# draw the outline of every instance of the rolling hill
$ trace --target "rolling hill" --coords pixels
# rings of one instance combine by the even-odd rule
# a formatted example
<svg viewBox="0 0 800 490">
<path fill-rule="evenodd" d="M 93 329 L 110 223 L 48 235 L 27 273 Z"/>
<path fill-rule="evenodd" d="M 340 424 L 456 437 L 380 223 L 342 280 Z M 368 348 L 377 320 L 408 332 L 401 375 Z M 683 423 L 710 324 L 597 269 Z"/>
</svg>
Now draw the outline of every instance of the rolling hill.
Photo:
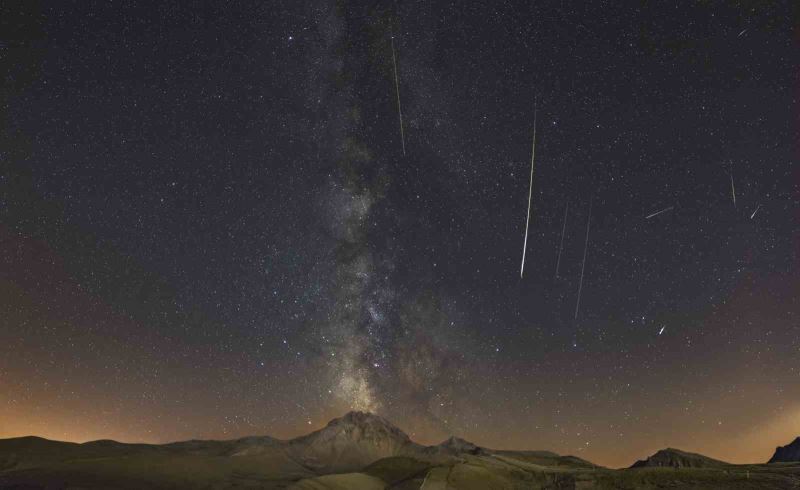
<svg viewBox="0 0 800 490">
<path fill-rule="evenodd" d="M 777 448 L 774 454 L 767 463 L 788 462 L 800 462 L 800 437 L 797 437 L 794 441 L 789 444 Z"/>
<path fill-rule="evenodd" d="M 795 488 L 800 484 L 800 463 L 785 463 L 778 465 L 732 465 L 696 454 L 670 449 L 660 451 L 629 469 L 615 470 L 599 467 L 586 460 L 545 451 L 517 451 L 488 449 L 455 437 L 433 446 L 420 445 L 384 418 L 364 412 L 350 412 L 319 430 L 291 440 L 282 440 L 262 436 L 223 441 L 194 440 L 160 445 L 123 443 L 105 440 L 80 444 L 29 437 L 0 440 L 0 489 L 257 489 L 333 490 L 382 489 L 404 490 L 467 489 L 483 490 L 498 489 L 727 488 L 770 489 Z"/>
<path fill-rule="evenodd" d="M 729 466 L 729 463 L 724 462 L 707 457 L 699 454 L 686 452 L 672 448 L 666 448 L 657 452 L 645 460 L 640 460 L 634 463 L 630 468 L 651 467 L 692 468 L 717 468 Z"/>
</svg>

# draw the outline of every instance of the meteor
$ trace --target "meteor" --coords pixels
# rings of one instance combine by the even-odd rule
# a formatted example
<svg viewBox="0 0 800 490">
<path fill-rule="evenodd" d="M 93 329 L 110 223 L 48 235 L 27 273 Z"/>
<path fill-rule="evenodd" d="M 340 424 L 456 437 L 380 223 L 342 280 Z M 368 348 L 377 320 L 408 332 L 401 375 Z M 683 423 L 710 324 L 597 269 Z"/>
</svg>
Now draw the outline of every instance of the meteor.
<svg viewBox="0 0 800 490">
<path fill-rule="evenodd" d="M 736 206 L 736 198 L 734 184 L 732 173 L 733 172 L 729 173 L 731 185 L 732 197 L 735 208 Z"/>
<path fill-rule="evenodd" d="M 670 206 L 670 207 L 663 209 L 657 212 L 651 214 L 645 217 L 645 219 L 649 219 L 662 213 L 672 210 L 674 207 L 675 206 Z"/>
<path fill-rule="evenodd" d="M 555 277 L 558 278 L 559 269 L 560 263 L 560 259 L 563 247 L 563 243 L 565 232 L 566 221 L 567 219 L 568 207 L 569 201 L 565 206 L 565 210 L 562 227 L 562 231 L 560 243 L 558 251 L 558 256 L 556 269 L 555 273 Z"/>
<path fill-rule="evenodd" d="M 758 204 L 758 205 L 752 214 L 750 218 L 752 220 L 755 215 L 760 208 L 761 206 L 761 204 Z"/>
<path fill-rule="evenodd" d="M 590 202 L 589 213 L 587 220 L 586 234 L 585 239 L 585 244 L 579 287 L 575 313 L 575 319 L 577 319 L 578 315 L 581 296 L 583 279 L 586 260 L 586 255 L 588 247 L 588 243 L 590 224 L 592 205 L 592 198 L 590 198 Z"/>
<path fill-rule="evenodd" d="M 524 271 L 525 259 L 527 245 L 528 231 L 529 227 L 531 203 L 532 197 L 532 184 L 534 168 L 535 149 L 536 137 L 536 108 L 534 114 L 533 137 L 532 149 L 531 166 L 529 190 L 529 198 L 528 203 L 527 216 L 523 249 L 523 253 L 521 265 L 520 276 L 522 279 Z"/>
<path fill-rule="evenodd" d="M 406 155 L 405 147 L 403 123 L 400 99 L 399 88 L 399 83 L 396 59 L 394 43 L 394 38 L 392 30 L 390 26 L 390 37 L 391 41 L 392 57 L 394 72 L 394 77 L 396 89 L 396 95 L 398 111 L 400 130 L 401 140 L 403 155 Z"/>
<path fill-rule="evenodd" d="M 665 328 L 665 326 L 662 326 L 658 334 L 659 336 L 664 332 Z"/>
</svg>

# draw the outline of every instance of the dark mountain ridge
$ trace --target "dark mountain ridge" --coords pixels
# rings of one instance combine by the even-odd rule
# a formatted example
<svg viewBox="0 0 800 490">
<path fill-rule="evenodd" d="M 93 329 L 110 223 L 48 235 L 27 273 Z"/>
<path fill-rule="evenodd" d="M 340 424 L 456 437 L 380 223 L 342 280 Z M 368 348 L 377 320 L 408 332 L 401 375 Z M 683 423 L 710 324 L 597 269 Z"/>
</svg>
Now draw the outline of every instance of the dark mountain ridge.
<svg viewBox="0 0 800 490">
<path fill-rule="evenodd" d="M 251 457 L 287 460 L 315 474 L 339 473 L 357 470 L 381 459 L 396 456 L 421 458 L 428 460 L 445 461 L 465 454 L 474 455 L 498 453 L 457 437 L 452 437 L 437 445 L 425 446 L 412 441 L 406 433 L 384 418 L 371 413 L 353 411 L 333 420 L 321 429 L 286 441 L 266 436 L 251 436 L 230 440 L 192 440 L 161 444 L 131 444 L 108 440 L 100 440 L 81 443 L 53 441 L 33 436 L 0 440 L 0 470 L 23 469 L 73 460 L 100 457 L 113 457 L 144 453 L 156 455 L 189 455 L 207 457 Z M 515 451 L 501 451 L 512 455 Z M 542 454 L 547 452 L 526 452 Z M 553 458 L 561 457 L 552 453 Z"/>
<path fill-rule="evenodd" d="M 643 470 L 610 470 L 573 456 L 563 456 L 547 451 L 491 450 L 455 436 L 431 447 L 416 443 L 404 432 L 382 417 L 365 412 L 351 412 L 329 422 L 325 427 L 294 439 L 282 440 L 266 436 L 253 436 L 230 440 L 193 440 L 163 444 L 129 444 L 108 440 L 93 441 L 81 444 L 28 437 L 0 440 L 0 489 L 11 488 L 43 489 L 48 488 L 123 489 L 265 488 L 302 490 L 380 488 L 412 489 L 433 488 L 715 488 L 738 488 L 739 482 L 745 482 L 745 488 L 786 488 L 791 482 L 800 481 L 800 464 L 766 465 L 733 465 L 700 455 L 667 448 L 632 466 Z M 800 443 L 800 439 L 776 451 L 775 462 L 791 458 Z M 665 467 L 672 468 L 678 472 L 659 470 Z"/>
<path fill-rule="evenodd" d="M 728 463 L 704 456 L 699 454 L 687 452 L 672 448 L 667 448 L 658 451 L 653 455 L 644 460 L 640 460 L 634 463 L 630 468 L 653 467 L 692 468 L 716 468 L 730 465 Z"/>
<path fill-rule="evenodd" d="M 777 447 L 774 454 L 767 463 L 788 462 L 800 462 L 800 437 L 797 437 L 794 441 L 784 446 Z"/>
</svg>

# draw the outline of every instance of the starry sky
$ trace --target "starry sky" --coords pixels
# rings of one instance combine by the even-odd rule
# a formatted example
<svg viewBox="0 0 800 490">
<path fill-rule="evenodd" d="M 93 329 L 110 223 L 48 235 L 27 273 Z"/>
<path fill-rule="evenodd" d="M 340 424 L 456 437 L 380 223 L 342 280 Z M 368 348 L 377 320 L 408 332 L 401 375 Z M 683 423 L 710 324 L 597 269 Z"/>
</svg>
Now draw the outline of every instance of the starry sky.
<svg viewBox="0 0 800 490">
<path fill-rule="evenodd" d="M 436 443 L 453 434 L 490 448 L 547 449 L 581 456 L 602 465 L 623 466 L 668 445 L 735 462 L 766 462 L 775 446 L 800 435 L 800 248 L 799 37 L 788 2 L 596 2 L 290 1 L 74 2 L 3 2 L 0 29 L 0 437 L 33 435 L 76 442 L 102 438 L 152 442 L 267 434 L 288 439 L 320 427 L 351 409 L 384 415 L 421 443 Z M 535 121 L 535 160 L 524 277 L 520 277 Z"/>
</svg>

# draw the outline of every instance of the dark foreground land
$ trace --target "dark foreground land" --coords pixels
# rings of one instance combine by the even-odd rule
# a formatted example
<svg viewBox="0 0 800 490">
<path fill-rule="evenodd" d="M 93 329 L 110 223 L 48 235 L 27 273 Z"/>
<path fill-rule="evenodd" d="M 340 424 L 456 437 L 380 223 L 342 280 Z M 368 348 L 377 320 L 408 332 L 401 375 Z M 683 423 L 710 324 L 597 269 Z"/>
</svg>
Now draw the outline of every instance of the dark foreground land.
<svg viewBox="0 0 800 490">
<path fill-rule="evenodd" d="M 283 441 L 267 437 L 252 437 L 229 441 L 191 441 L 162 445 L 124 444 L 112 441 L 97 441 L 81 444 L 52 441 L 33 437 L 0 440 L 0 489 L 303 489 L 314 490 L 395 489 L 399 490 L 496 489 L 782 489 L 800 488 L 800 462 L 742 465 L 732 465 L 702 456 L 671 449 L 661 451 L 628 469 L 614 470 L 598 467 L 585 460 L 544 451 L 500 451 L 477 447 L 469 442 L 454 438 L 436 446 L 422 446 L 413 442 L 401 431 L 380 417 L 356 412 L 335 420 L 321 430 L 293 440 Z"/>
</svg>

